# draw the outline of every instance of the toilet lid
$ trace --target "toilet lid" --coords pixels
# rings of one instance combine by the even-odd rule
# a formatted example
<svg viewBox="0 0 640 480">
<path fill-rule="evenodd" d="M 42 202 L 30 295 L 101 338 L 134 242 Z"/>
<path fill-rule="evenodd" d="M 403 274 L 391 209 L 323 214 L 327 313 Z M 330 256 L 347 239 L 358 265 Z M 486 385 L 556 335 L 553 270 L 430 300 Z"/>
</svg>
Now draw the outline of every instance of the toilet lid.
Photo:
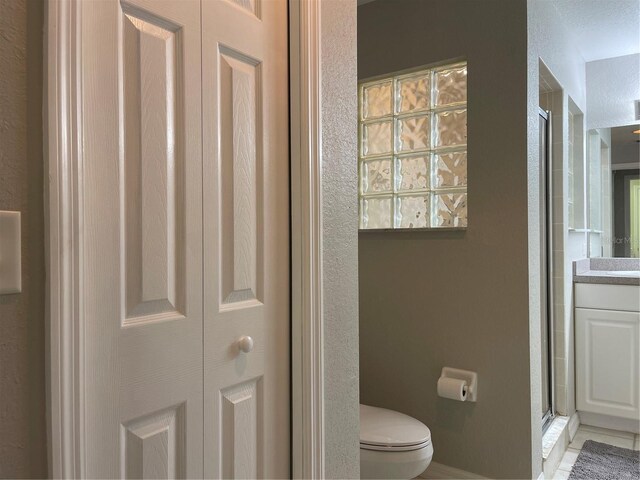
<svg viewBox="0 0 640 480">
<path fill-rule="evenodd" d="M 373 447 L 408 447 L 421 448 L 430 443 L 431 437 L 430 431 L 426 425 L 416 419 L 402 413 L 382 408 L 374 407 L 360 404 L 360 443 L 362 448 Z"/>
</svg>

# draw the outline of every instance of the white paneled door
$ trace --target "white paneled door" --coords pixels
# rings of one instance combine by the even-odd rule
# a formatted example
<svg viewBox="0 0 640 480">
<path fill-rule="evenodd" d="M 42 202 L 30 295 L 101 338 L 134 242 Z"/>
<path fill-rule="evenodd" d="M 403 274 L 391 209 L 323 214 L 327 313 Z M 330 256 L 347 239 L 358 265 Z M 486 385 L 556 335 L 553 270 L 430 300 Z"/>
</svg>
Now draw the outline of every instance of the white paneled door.
<svg viewBox="0 0 640 480">
<path fill-rule="evenodd" d="M 287 13 L 285 0 L 203 0 L 202 5 L 202 43 L 204 196 L 204 460 L 204 477 L 235 478 L 280 478 L 289 476 L 289 226 Z M 242 351 L 241 337 L 251 337 L 254 347 L 246 353 Z"/>
<path fill-rule="evenodd" d="M 79 189 L 81 215 L 78 277 L 82 328 L 77 337 L 81 352 L 83 438 L 78 448 L 87 478 L 231 478 L 284 477 L 289 475 L 289 267 L 287 23 L 286 0 L 101 0 L 83 2 L 81 11 L 80 116 L 81 160 Z"/>
</svg>

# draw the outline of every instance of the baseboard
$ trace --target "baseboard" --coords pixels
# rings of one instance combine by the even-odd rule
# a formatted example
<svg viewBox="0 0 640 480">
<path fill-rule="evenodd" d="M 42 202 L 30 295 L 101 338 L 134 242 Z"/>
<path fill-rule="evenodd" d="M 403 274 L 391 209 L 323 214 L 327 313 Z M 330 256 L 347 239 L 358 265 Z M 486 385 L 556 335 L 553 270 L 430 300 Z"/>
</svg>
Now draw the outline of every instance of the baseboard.
<svg viewBox="0 0 640 480">
<path fill-rule="evenodd" d="M 631 419 L 616 417 L 588 412 L 584 412 L 580 411 L 580 423 L 586 425 L 615 430 L 628 432 L 636 434 L 640 434 L 640 421 L 637 419 Z"/>
<path fill-rule="evenodd" d="M 421 479 L 455 479 L 459 480 L 476 479 L 485 479 L 487 478 L 470 472 L 434 462 L 431 463 L 425 472 L 417 477 Z"/>
<path fill-rule="evenodd" d="M 572 442 L 576 434 L 580 424 L 580 417 L 577 411 L 573 413 L 570 418 L 568 428 L 569 426 L 569 442 Z"/>
</svg>

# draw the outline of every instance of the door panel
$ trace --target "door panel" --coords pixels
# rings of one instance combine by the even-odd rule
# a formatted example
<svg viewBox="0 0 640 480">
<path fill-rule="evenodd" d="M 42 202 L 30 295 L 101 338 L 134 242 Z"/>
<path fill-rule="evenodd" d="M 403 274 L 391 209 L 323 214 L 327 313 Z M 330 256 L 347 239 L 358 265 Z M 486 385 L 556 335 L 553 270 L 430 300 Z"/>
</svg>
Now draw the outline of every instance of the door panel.
<svg viewBox="0 0 640 480">
<path fill-rule="evenodd" d="M 141 479 L 153 479 L 186 478 L 184 415 L 184 404 L 178 407 L 169 409 L 123 425 L 121 441 L 124 452 L 122 466 L 122 478 Z"/>
<path fill-rule="evenodd" d="M 222 390 L 221 395 L 221 444 L 222 478 L 246 478 L 250 479 L 259 478 L 258 466 L 263 452 L 262 446 L 257 440 L 261 432 L 257 430 L 263 425 L 261 404 L 263 400 L 261 392 L 262 379 L 256 379 Z"/>
<path fill-rule="evenodd" d="M 82 208 L 81 278 L 84 352 L 85 454 L 86 476 L 104 478 L 154 478 L 195 477 L 202 476 L 202 362 L 203 356 L 201 135 L 200 2 L 158 0 L 154 1 L 105 1 L 84 3 L 82 11 L 82 178 L 80 189 L 84 192 Z"/>
<path fill-rule="evenodd" d="M 234 304 L 253 301 L 254 306 L 259 304 L 258 266 L 262 266 L 261 248 L 263 240 L 258 205 L 258 187 L 257 176 L 262 166 L 258 164 L 259 147 L 256 129 L 262 128 L 257 99 L 260 87 L 260 68 L 259 62 L 231 49 L 221 46 L 218 53 L 219 75 L 219 90 L 220 178 L 221 242 L 219 259 L 220 263 L 220 309 L 234 308 Z"/>
<path fill-rule="evenodd" d="M 124 319 L 125 324 L 145 322 L 184 315 L 184 215 L 184 138 L 180 129 L 184 122 L 175 115 L 184 109 L 184 97 L 176 88 L 176 81 L 182 74 L 182 44 L 179 26 L 134 8 L 127 4 L 122 4 L 119 62 L 121 71 L 120 86 L 122 111 L 121 124 L 123 137 L 122 180 L 124 238 L 123 247 L 125 266 L 123 282 L 126 293 Z"/>
<path fill-rule="evenodd" d="M 205 318 L 204 323 L 204 472 L 206 477 L 245 478 L 280 478 L 289 476 L 289 234 L 287 18 L 286 1 L 206 0 L 202 3 L 203 47 L 203 107 L 204 285 Z M 251 335 L 256 345 L 250 353 L 242 353 L 236 341 L 243 335 Z"/>
</svg>

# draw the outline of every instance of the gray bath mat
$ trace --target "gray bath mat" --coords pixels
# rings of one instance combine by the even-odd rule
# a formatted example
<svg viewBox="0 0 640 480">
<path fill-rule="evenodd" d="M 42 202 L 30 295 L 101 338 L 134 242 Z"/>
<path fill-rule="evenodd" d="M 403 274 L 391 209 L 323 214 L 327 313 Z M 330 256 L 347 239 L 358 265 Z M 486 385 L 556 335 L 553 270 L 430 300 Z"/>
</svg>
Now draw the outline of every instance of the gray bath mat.
<svg viewBox="0 0 640 480">
<path fill-rule="evenodd" d="M 579 454 L 577 459 L 570 473 L 569 480 L 638 480 L 640 477 L 640 452 L 593 441 L 587 440 Z"/>
</svg>

